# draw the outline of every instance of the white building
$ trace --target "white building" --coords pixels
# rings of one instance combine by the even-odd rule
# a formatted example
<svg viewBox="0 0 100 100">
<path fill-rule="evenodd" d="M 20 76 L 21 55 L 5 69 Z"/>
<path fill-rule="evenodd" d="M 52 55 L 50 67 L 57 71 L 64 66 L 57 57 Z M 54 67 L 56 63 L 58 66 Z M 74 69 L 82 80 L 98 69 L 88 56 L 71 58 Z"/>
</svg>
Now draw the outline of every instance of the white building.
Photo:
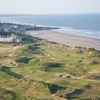
<svg viewBox="0 0 100 100">
<path fill-rule="evenodd" d="M 22 38 L 19 36 L 17 36 L 13 34 L 9 37 L 0 37 L 0 42 L 22 42 Z"/>
</svg>

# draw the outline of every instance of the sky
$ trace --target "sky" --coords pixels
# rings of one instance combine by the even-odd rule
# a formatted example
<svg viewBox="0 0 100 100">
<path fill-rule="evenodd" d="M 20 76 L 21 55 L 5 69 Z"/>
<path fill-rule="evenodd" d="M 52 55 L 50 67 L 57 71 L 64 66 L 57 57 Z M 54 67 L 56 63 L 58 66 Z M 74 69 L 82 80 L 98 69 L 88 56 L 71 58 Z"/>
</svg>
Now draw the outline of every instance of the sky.
<svg viewBox="0 0 100 100">
<path fill-rule="evenodd" d="M 100 0 L 0 0 L 0 14 L 75 14 L 90 13 L 100 13 Z"/>
</svg>

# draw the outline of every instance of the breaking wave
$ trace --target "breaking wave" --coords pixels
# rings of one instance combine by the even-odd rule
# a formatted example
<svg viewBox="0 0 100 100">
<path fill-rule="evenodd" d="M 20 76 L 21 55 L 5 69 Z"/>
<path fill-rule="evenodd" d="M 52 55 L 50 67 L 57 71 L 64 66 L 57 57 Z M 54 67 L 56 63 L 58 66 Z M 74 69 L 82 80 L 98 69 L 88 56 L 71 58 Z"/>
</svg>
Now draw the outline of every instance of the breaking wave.
<svg viewBox="0 0 100 100">
<path fill-rule="evenodd" d="M 87 30 L 79 29 L 75 29 L 68 27 L 61 27 L 60 29 L 56 29 L 51 31 L 58 32 L 64 34 L 69 34 L 74 35 L 87 37 L 100 39 L 100 31 L 92 30 Z"/>
</svg>

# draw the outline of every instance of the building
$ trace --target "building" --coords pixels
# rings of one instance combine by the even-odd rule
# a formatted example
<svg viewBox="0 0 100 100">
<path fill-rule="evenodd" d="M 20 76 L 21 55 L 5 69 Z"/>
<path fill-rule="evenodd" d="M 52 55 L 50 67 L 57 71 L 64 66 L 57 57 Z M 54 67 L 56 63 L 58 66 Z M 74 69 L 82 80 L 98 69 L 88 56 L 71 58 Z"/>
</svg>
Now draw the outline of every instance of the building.
<svg viewBox="0 0 100 100">
<path fill-rule="evenodd" d="M 13 34 L 9 37 L 8 36 L 4 37 L 0 36 L 0 42 L 22 42 L 22 38 L 19 36 L 17 36 Z"/>
</svg>

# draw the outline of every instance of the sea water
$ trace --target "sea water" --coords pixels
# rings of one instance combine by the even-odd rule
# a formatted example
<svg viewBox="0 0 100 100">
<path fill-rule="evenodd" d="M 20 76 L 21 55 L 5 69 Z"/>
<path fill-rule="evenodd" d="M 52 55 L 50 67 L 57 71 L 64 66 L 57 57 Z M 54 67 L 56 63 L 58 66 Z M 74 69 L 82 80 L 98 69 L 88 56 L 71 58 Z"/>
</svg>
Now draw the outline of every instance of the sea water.
<svg viewBox="0 0 100 100">
<path fill-rule="evenodd" d="M 64 34 L 70 34 L 75 35 L 88 37 L 100 39 L 100 14 L 75 14 L 77 15 L 73 14 L 69 14 L 71 15 L 0 15 L 0 22 L 9 22 L 14 23 L 27 24 L 34 25 L 47 26 L 58 27 L 61 29 L 51 30 L 54 31 Z"/>
</svg>

